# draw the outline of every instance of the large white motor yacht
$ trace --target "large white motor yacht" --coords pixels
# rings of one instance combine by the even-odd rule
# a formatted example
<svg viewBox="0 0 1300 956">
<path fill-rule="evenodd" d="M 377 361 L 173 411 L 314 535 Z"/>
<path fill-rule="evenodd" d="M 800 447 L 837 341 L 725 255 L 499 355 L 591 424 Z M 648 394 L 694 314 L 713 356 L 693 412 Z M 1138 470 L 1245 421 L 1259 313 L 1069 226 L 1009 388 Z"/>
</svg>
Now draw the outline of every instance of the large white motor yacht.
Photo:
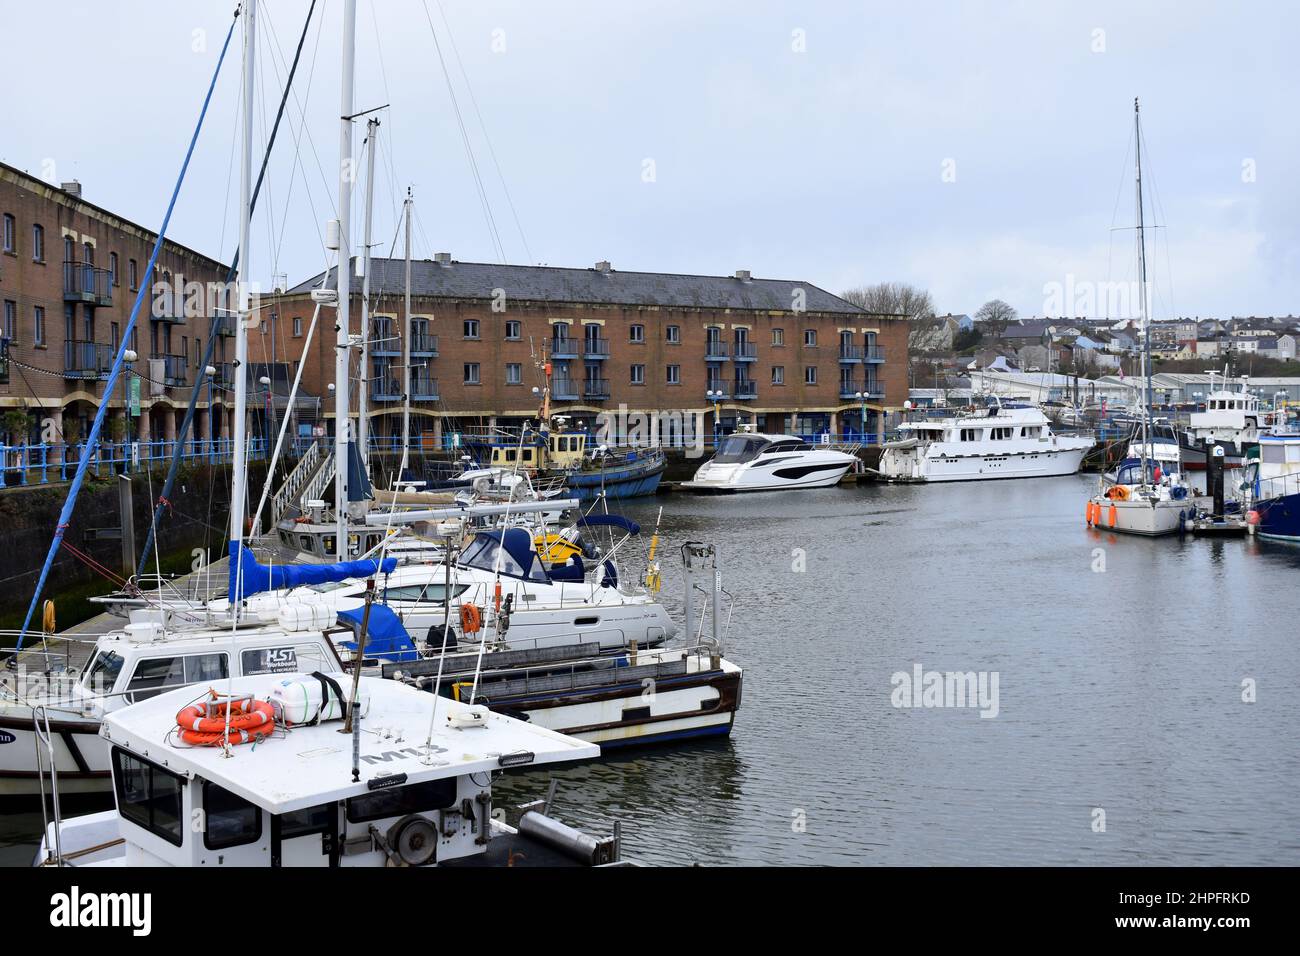
<svg viewBox="0 0 1300 956">
<path fill-rule="evenodd" d="M 831 487 L 838 483 L 857 460 L 855 456 L 832 448 L 811 444 L 795 436 L 745 432 L 737 432 L 723 439 L 715 456 L 699 468 L 692 480 L 681 485 L 686 490 L 724 493 Z"/>
<path fill-rule="evenodd" d="M 986 412 L 929 421 L 910 422 L 899 425 L 900 439 L 885 444 L 877 472 L 888 481 L 931 482 L 1040 477 L 1074 474 L 1079 470 L 1084 455 L 1094 444 L 1092 438 L 1054 435 L 1048 419 L 1038 408 L 1006 404 L 990 406 Z"/>
</svg>

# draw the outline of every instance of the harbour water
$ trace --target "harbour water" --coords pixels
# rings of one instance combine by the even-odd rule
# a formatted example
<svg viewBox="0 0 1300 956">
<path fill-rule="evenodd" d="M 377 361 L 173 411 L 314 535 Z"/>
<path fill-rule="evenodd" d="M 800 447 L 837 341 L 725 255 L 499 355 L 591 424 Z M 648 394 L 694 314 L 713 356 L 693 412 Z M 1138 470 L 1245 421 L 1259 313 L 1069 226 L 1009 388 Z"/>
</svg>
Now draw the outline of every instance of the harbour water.
<svg viewBox="0 0 1300 956">
<path fill-rule="evenodd" d="M 674 496 L 622 503 L 621 511 L 642 523 L 646 541 L 662 504 L 664 596 L 675 614 L 681 605 L 678 547 L 685 540 L 711 541 L 722 551 L 726 588 L 737 596 L 725 653 L 746 669 L 743 703 L 730 741 L 629 751 L 597 763 L 559 769 L 555 816 L 595 833 L 623 820 L 625 855 L 663 864 L 1295 864 L 1300 862 L 1300 831 L 1295 822 L 1300 763 L 1293 730 L 1300 722 L 1300 647 L 1290 620 L 1300 548 L 1251 540 L 1131 539 L 1085 529 L 1083 507 L 1095 477 L 1066 478 L 926 486 L 871 486 L 726 497 Z M 983 672 L 998 708 L 894 707 L 895 675 L 919 667 L 924 671 Z M 0 864 L 29 861 L 40 816 L 0 808 Z M 542 795 L 550 772 L 513 774 L 496 788 L 497 804 L 514 804 Z M 1243 682 L 1253 681 L 1258 701 L 1243 702 Z"/>
</svg>

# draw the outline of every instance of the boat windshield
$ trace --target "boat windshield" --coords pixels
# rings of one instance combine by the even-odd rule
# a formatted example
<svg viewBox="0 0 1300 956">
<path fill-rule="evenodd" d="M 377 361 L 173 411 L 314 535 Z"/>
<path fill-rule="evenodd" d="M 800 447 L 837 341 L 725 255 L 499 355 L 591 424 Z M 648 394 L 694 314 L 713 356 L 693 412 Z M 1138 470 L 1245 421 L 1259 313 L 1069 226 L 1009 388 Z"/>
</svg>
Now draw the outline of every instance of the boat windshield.
<svg viewBox="0 0 1300 956">
<path fill-rule="evenodd" d="M 501 574 L 543 583 L 550 582 L 535 553 L 529 552 L 530 566 L 525 568 L 515 558 L 508 549 L 502 549 L 498 538 L 485 534 L 479 534 L 463 551 L 459 560 L 461 565 L 495 573 L 499 570 Z"/>
<path fill-rule="evenodd" d="M 124 658 L 115 651 L 107 650 L 99 652 L 85 672 L 82 679 L 82 686 L 98 693 L 107 693 L 111 691 L 124 665 Z"/>
<path fill-rule="evenodd" d="M 1150 459 L 1146 461 L 1145 479 L 1141 460 L 1126 460 L 1120 463 L 1116 471 L 1106 477 L 1113 483 L 1132 486 L 1155 483 L 1169 471 L 1162 463 Z"/>
<path fill-rule="evenodd" d="M 731 435 L 724 438 L 713 460 L 720 464 L 733 464 L 747 462 L 755 459 L 767 443 L 766 439 L 754 436 L 738 435 Z"/>
</svg>

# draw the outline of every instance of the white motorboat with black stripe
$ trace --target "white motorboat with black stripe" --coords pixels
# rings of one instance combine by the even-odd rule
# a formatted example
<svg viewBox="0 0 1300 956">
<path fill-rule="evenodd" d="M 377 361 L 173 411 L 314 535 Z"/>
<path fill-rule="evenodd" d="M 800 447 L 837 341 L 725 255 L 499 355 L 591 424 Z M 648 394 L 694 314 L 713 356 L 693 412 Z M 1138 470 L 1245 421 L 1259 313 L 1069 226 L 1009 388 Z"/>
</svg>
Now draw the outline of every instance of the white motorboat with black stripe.
<svg viewBox="0 0 1300 956">
<path fill-rule="evenodd" d="M 681 485 L 685 490 L 715 492 L 737 492 L 830 487 L 838 483 L 857 462 L 856 456 L 827 446 L 813 445 L 796 436 L 738 432 L 723 439 L 714 457 L 700 468 L 692 480 Z"/>
</svg>

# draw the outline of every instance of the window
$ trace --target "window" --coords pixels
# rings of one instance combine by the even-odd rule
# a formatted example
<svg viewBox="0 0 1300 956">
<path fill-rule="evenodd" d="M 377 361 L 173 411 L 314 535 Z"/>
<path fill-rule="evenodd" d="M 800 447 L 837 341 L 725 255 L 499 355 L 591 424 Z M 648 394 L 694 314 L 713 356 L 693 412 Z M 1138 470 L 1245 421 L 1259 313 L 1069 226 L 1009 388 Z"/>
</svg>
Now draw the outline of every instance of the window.
<svg viewBox="0 0 1300 956">
<path fill-rule="evenodd" d="M 507 363 L 505 367 L 506 375 L 506 384 L 521 384 L 521 364 L 517 363 Z"/>
<path fill-rule="evenodd" d="M 194 683 L 227 678 L 227 655 L 223 653 L 213 653 L 146 659 L 138 662 L 127 689 L 129 699 L 133 702 L 150 698 L 167 690 Z"/>
<path fill-rule="evenodd" d="M 118 811 L 122 817 L 177 846 L 183 845 L 182 816 L 182 778 L 152 763 L 115 747 L 112 752 L 113 775 Z"/>
<path fill-rule="evenodd" d="M 999 427 L 992 429 L 992 440 L 1008 440 L 1012 438 L 1014 434 L 1014 429 L 1009 427 Z"/>
<path fill-rule="evenodd" d="M 348 822 L 360 823 L 447 808 L 456 803 L 456 778 L 451 777 L 387 789 L 348 799 L 346 809 Z"/>
<path fill-rule="evenodd" d="M 773 366 L 771 370 L 771 384 L 776 385 L 784 385 L 784 366 Z"/>
<path fill-rule="evenodd" d="M 670 344 L 680 344 L 680 327 L 675 325 L 670 325 L 666 327 L 666 341 Z"/>
<path fill-rule="evenodd" d="M 630 382 L 634 385 L 645 385 L 645 364 L 633 364 L 630 368 Z"/>
<path fill-rule="evenodd" d="M 505 338 L 508 340 L 521 340 L 521 323 L 517 320 L 508 320 L 505 324 Z"/>
<path fill-rule="evenodd" d="M 464 372 L 463 384 L 475 385 L 480 384 L 480 367 L 479 363 L 465 363 L 463 368 Z"/>
<path fill-rule="evenodd" d="M 125 663 L 124 658 L 115 651 L 100 651 L 91 666 L 87 668 L 81 680 L 82 686 L 95 693 L 106 694 L 111 691 Z"/>
<path fill-rule="evenodd" d="M 262 831 L 261 812 L 256 805 L 210 781 L 204 780 L 202 787 L 204 834 L 204 846 L 210 850 L 219 850 L 254 843 L 260 840 Z"/>
<path fill-rule="evenodd" d="M 964 442 L 975 442 L 982 441 L 983 429 L 979 428 L 968 428 L 966 429 L 961 429 L 960 436 L 960 440 Z"/>
<path fill-rule="evenodd" d="M 292 333 L 293 337 L 302 337 L 302 321 L 301 317 L 293 317 L 292 322 Z"/>
<path fill-rule="evenodd" d="M 17 303 L 12 300 L 6 300 L 4 304 L 3 331 L 3 336 L 13 342 L 17 342 Z"/>
<path fill-rule="evenodd" d="M 817 366 L 805 366 L 805 384 L 810 385 L 817 385 Z"/>
<path fill-rule="evenodd" d="M 479 330 L 479 320 L 472 319 L 468 319 L 463 321 L 463 337 L 467 339 L 477 339 L 480 337 Z"/>
<path fill-rule="evenodd" d="M 111 284 L 113 287 L 119 286 L 118 256 L 116 252 L 111 252 L 109 258 L 109 269 Z"/>
<path fill-rule="evenodd" d="M 128 259 L 128 285 L 130 291 L 138 291 L 138 269 L 136 259 Z"/>
<path fill-rule="evenodd" d="M 44 230 L 42 225 L 38 224 L 33 224 L 32 231 L 32 257 L 35 262 L 45 262 L 44 241 Z"/>
<path fill-rule="evenodd" d="M 804 332 L 804 347 L 812 348 L 817 346 L 817 333 L 815 329 L 806 329 Z"/>
<path fill-rule="evenodd" d="M 4 214 L 3 219 L 3 252 L 10 254 L 16 253 L 16 225 L 14 217 L 10 214 Z"/>
<path fill-rule="evenodd" d="M 676 385 L 680 384 L 680 365 L 668 365 L 666 368 L 666 382 L 670 385 Z"/>
<path fill-rule="evenodd" d="M 33 344 L 37 346 L 44 346 L 46 342 L 45 315 L 45 309 L 39 305 L 33 308 Z"/>
<path fill-rule="evenodd" d="M 640 344 L 645 342 L 645 327 L 641 324 L 631 324 L 629 331 L 629 341 L 632 343 Z"/>
<path fill-rule="evenodd" d="M 774 328 L 772 331 L 772 345 L 778 347 L 784 346 L 784 330 L 781 328 Z"/>
</svg>

